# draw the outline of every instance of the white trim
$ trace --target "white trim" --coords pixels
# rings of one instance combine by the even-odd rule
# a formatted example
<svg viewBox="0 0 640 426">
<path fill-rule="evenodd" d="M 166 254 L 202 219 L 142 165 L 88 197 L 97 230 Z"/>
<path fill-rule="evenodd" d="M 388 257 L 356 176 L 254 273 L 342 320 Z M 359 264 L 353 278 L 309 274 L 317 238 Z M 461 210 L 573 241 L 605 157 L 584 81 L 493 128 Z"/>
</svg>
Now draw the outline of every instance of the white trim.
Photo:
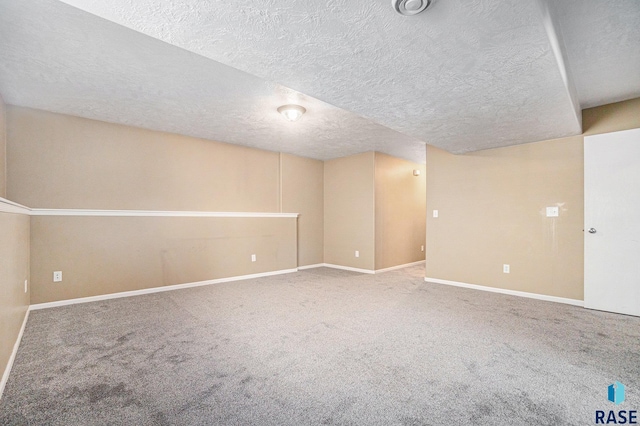
<svg viewBox="0 0 640 426">
<path fill-rule="evenodd" d="M 565 298 L 547 295 L 505 289 L 459 282 L 433 278 L 425 277 L 424 281 L 433 283 L 442 284 L 478 290 L 504 294 L 521 297 L 566 304 L 577 306 L 584 307 L 584 302 L 581 300 Z"/>
<path fill-rule="evenodd" d="M 282 213 L 283 211 L 283 189 L 282 191 L 283 185 L 283 178 L 282 173 L 283 169 L 282 152 L 280 152 L 279 155 L 279 163 L 278 167 L 279 179 L 279 189 L 278 193 L 279 205 L 279 212 Z"/>
<path fill-rule="evenodd" d="M 31 209 L 31 215 L 36 216 L 101 216 L 134 217 L 214 217 L 237 218 L 297 218 L 299 213 L 274 213 L 252 212 L 216 212 L 194 211 L 153 211 L 131 210 L 100 210 L 78 209 Z"/>
<path fill-rule="evenodd" d="M 200 211 L 158 211 L 136 210 L 105 210 L 83 209 L 54 209 L 30 208 L 0 197 L 0 212 L 27 214 L 33 216 L 82 216 L 137 217 L 211 217 L 234 218 L 297 218 L 300 213 L 282 213 L 260 212 L 222 212 Z"/>
<path fill-rule="evenodd" d="M 0 197 L 0 212 L 9 213 L 13 213 L 24 214 L 29 215 L 31 211 L 29 208 L 19 204 L 6 199 Z"/>
<path fill-rule="evenodd" d="M 323 263 L 319 263 L 319 264 L 306 265 L 302 266 L 298 266 L 298 270 L 304 270 L 317 268 L 326 266 L 327 265 Z"/>
<path fill-rule="evenodd" d="M 336 269 L 344 270 L 369 274 L 375 274 L 375 271 L 373 270 L 364 269 L 345 266 L 332 264 L 324 263 L 320 266 Z"/>
<path fill-rule="evenodd" d="M 366 269 L 356 268 L 333 264 L 323 263 L 315 264 L 311 265 L 299 266 L 297 270 L 303 270 L 324 267 L 363 273 L 368 274 L 376 274 L 404 268 L 420 264 L 425 263 L 425 260 L 404 264 L 382 269 L 376 270 L 370 270 Z"/>
<path fill-rule="evenodd" d="M 72 299 L 30 305 L 29 310 L 37 310 L 83 303 L 135 296 L 189 288 L 209 285 L 250 279 L 290 273 L 297 272 L 297 269 L 288 269 L 261 273 L 230 277 L 190 283 L 180 284 L 129 291 Z"/>
<path fill-rule="evenodd" d="M 381 269 L 374 270 L 376 274 L 390 271 L 404 268 L 421 264 L 425 263 L 425 259 L 420 261 L 414 262 L 395 266 Z"/>
<path fill-rule="evenodd" d="M 0 382 L 0 399 L 1 399 L 6 385 L 10 375 L 11 370 L 17 354 L 18 349 L 20 345 L 27 322 L 29 315 L 30 309 L 27 309 L 22 325 L 16 340 L 14 344 L 12 352 Z"/>
</svg>

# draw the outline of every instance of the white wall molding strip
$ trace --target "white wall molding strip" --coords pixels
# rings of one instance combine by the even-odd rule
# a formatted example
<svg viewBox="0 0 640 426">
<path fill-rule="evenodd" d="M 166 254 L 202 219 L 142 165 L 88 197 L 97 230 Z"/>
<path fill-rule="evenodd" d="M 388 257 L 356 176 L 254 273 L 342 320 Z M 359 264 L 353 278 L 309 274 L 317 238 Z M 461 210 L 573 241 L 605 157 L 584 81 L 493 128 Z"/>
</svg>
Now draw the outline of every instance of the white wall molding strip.
<svg viewBox="0 0 640 426">
<path fill-rule="evenodd" d="M 216 212 L 194 211 L 154 211 L 132 210 L 100 210 L 78 209 L 30 209 L 31 215 L 36 216 L 93 216 L 142 217 L 209 217 L 232 218 L 296 218 L 300 215 L 297 213 L 273 213 L 251 212 Z"/>
<path fill-rule="evenodd" d="M 12 352 L 0 382 L 0 399 L 1 399 L 6 385 L 10 375 L 11 370 L 17 354 L 17 352 L 21 342 L 29 315 L 29 310 L 27 310 L 20 330 L 15 343 L 14 344 Z"/>
<path fill-rule="evenodd" d="M 540 300 L 566 304 L 577 306 L 584 307 L 584 303 L 582 300 L 572 299 L 560 297 L 527 292 L 505 289 L 479 285 L 433 278 L 426 277 L 423 279 L 427 282 L 448 285 L 465 288 L 503 294 Z"/>
<path fill-rule="evenodd" d="M 425 260 L 421 260 L 421 261 L 414 262 L 395 266 L 376 270 L 375 271 L 376 274 L 395 270 L 426 263 L 425 262 Z"/>
<path fill-rule="evenodd" d="M 31 210 L 29 208 L 0 197 L 0 212 L 11 213 L 25 214 L 27 215 L 31 214 Z"/>
<path fill-rule="evenodd" d="M 373 270 L 364 269 L 345 266 L 332 264 L 325 263 L 320 266 L 322 266 L 327 267 L 335 269 L 347 270 L 348 271 L 356 272 L 368 274 L 375 274 L 375 271 Z"/>
<path fill-rule="evenodd" d="M 297 272 L 297 269 L 288 269 L 261 273 L 230 277 L 190 283 L 180 284 L 129 291 L 87 297 L 35 304 L 30 306 L 28 310 L 37 310 L 69 305 L 92 302 L 120 298 L 149 294 L 190 288 L 210 285 L 251 279 Z"/>
<path fill-rule="evenodd" d="M 232 218 L 297 218 L 300 213 L 247 212 L 223 212 L 201 211 L 158 211 L 136 210 L 105 210 L 83 209 L 54 209 L 30 208 L 0 197 L 0 212 L 27 214 L 34 216 L 104 216 L 123 217 L 209 217 Z"/>
</svg>

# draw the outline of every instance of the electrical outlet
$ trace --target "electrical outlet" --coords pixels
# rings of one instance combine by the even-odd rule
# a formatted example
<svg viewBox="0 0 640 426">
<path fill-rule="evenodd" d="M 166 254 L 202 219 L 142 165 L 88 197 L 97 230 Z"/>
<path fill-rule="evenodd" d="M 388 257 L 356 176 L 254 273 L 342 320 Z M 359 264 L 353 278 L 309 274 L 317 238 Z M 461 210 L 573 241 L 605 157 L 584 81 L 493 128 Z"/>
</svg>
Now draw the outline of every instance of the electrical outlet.
<svg viewBox="0 0 640 426">
<path fill-rule="evenodd" d="M 256 262 L 257 258 L 256 259 L 256 254 L 252 254 L 251 256 L 251 260 L 252 262 Z"/>
<path fill-rule="evenodd" d="M 24 292 L 27 293 L 28 291 L 28 280 L 25 279 L 24 284 Z"/>
<path fill-rule="evenodd" d="M 421 248 L 421 252 L 424 252 L 424 245 L 422 245 Z"/>
<path fill-rule="evenodd" d="M 53 272 L 53 282 L 61 282 L 62 280 L 62 271 L 57 271 Z"/>
<path fill-rule="evenodd" d="M 358 250 L 356 250 L 355 253 L 355 257 L 358 258 L 359 258 L 360 254 Z"/>
<path fill-rule="evenodd" d="M 546 207 L 546 216 L 549 217 L 558 217 L 559 215 L 559 209 L 556 205 L 556 207 Z"/>
<path fill-rule="evenodd" d="M 508 264 L 503 264 L 503 273 L 510 273 L 510 265 Z"/>
</svg>

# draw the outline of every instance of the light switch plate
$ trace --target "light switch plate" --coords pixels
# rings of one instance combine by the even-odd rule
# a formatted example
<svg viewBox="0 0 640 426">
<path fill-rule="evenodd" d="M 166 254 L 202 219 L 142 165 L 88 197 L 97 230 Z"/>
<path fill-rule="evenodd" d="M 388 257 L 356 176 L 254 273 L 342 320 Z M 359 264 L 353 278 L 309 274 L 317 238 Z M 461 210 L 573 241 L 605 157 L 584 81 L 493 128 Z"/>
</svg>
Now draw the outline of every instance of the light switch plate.
<svg viewBox="0 0 640 426">
<path fill-rule="evenodd" d="M 558 217 L 559 215 L 559 209 L 556 205 L 556 207 L 547 207 L 546 210 L 546 216 L 549 217 Z"/>
<path fill-rule="evenodd" d="M 438 210 L 433 210 L 433 216 L 434 218 L 438 218 L 439 214 Z"/>
</svg>

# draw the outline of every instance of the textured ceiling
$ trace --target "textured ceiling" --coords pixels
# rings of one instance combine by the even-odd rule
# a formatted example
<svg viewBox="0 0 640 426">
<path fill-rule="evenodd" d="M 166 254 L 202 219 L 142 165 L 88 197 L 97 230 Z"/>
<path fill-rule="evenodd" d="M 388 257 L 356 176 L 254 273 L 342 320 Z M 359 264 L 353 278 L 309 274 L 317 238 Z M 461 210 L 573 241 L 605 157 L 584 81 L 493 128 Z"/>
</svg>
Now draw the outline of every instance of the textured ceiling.
<svg viewBox="0 0 640 426">
<path fill-rule="evenodd" d="M 640 97 L 640 0 L 562 0 L 553 3 L 566 46 L 570 68 L 574 71 L 574 81 L 582 108 L 586 108 L 633 98 Z"/>
<path fill-rule="evenodd" d="M 269 82 L 97 17 L 56 1 L 38 0 L 26 2 L 3 2 L 0 12 L 0 92 L 8 103 L 90 118 L 205 138 L 320 159 L 328 159 L 373 150 L 424 163 L 424 143 L 363 118 L 277 84 Z M 305 105 L 308 111 L 297 123 L 287 122 L 276 110 L 278 106 L 293 102 Z"/>
<path fill-rule="evenodd" d="M 18 1 L 0 0 L 0 92 L 11 103 L 325 159 L 373 149 L 423 163 L 425 142 L 457 153 L 560 137 L 581 132 L 580 108 L 640 96 L 640 0 L 554 0 L 435 0 L 426 13 L 413 17 L 396 16 L 388 0 L 255 0 L 251 2 L 236 0 L 53 0 Z M 275 107 L 294 100 L 309 110 L 299 123 L 286 123 L 276 115 Z"/>
<path fill-rule="evenodd" d="M 449 151 L 462 152 L 581 133 L 581 124 L 562 77 L 544 24 L 539 1 L 505 0 L 438 0 L 423 14 L 409 18 L 395 14 L 388 0 L 300 0 L 293 2 L 274 0 L 251 1 L 197 0 L 186 2 L 179 0 L 65 0 L 70 4 L 212 59 L 297 90 Z"/>
</svg>

